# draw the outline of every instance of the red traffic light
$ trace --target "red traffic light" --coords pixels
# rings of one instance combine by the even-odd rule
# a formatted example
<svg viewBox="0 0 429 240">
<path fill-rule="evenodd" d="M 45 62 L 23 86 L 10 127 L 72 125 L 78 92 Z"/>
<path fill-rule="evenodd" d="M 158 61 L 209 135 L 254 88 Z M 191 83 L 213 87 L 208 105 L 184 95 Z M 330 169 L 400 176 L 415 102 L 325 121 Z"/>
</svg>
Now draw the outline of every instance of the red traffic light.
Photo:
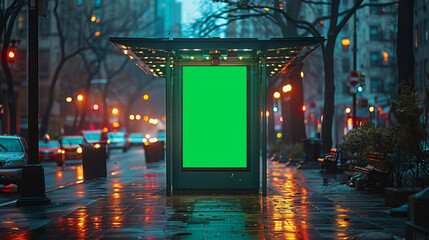
<svg viewBox="0 0 429 240">
<path fill-rule="evenodd" d="M 10 49 L 7 54 L 7 58 L 8 62 L 14 62 L 16 57 L 16 53 L 14 49 Z"/>
<path fill-rule="evenodd" d="M 92 108 L 93 108 L 94 111 L 98 111 L 99 109 L 99 105 L 97 104 L 93 104 Z"/>
</svg>

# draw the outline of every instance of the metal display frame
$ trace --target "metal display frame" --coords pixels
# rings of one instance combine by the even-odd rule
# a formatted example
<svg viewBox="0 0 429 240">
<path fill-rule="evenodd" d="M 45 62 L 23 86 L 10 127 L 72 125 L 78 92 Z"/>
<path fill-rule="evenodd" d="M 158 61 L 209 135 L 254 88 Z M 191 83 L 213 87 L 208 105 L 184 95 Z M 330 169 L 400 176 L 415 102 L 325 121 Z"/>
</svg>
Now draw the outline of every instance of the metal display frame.
<svg viewBox="0 0 429 240">
<path fill-rule="evenodd" d="M 294 38 L 288 39 L 280 38 L 265 40 L 260 40 L 252 38 L 216 38 L 194 39 L 177 38 L 173 39 L 165 38 L 121 38 L 111 37 L 110 42 L 127 56 L 146 73 L 165 79 L 166 83 L 166 182 L 167 195 L 191 192 L 243 192 L 251 194 L 267 195 L 267 138 L 266 100 L 267 78 L 272 77 L 280 77 L 290 71 L 324 42 L 325 38 Z M 181 86 L 183 66 L 208 66 L 212 65 L 227 66 L 247 66 L 248 70 L 247 83 L 247 125 L 248 131 L 247 138 L 247 155 L 248 161 L 246 170 L 230 168 L 226 169 L 183 169 L 182 162 L 182 99 L 183 95 Z"/>
</svg>

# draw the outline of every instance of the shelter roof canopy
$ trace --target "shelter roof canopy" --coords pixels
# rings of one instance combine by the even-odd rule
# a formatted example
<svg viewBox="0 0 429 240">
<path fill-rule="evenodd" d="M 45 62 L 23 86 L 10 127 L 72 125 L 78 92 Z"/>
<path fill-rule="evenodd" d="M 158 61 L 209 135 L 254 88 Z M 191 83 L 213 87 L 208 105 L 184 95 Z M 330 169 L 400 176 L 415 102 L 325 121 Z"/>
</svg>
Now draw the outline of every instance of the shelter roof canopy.
<svg viewBox="0 0 429 240">
<path fill-rule="evenodd" d="M 272 76 L 279 74 L 285 74 L 291 70 L 302 61 L 324 42 L 325 38 L 274 38 L 267 40 L 259 40 L 255 38 L 178 38 L 171 39 L 167 38 L 123 38 L 113 37 L 109 39 L 112 44 L 125 54 L 146 73 L 161 77 L 165 77 L 166 60 L 173 60 L 177 59 L 202 62 L 206 61 L 210 62 L 213 58 L 218 59 L 221 65 L 225 64 L 223 63 L 260 59 L 266 59 L 267 75 Z"/>
</svg>

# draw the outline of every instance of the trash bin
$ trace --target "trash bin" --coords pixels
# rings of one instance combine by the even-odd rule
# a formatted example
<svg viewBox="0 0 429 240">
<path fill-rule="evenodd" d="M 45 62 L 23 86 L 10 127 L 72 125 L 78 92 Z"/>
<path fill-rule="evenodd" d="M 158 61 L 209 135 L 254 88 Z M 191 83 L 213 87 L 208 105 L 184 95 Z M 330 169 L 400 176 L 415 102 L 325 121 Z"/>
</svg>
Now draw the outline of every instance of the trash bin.
<svg viewBox="0 0 429 240">
<path fill-rule="evenodd" d="M 86 180 L 97 178 L 103 178 L 107 177 L 106 162 L 106 158 L 107 158 L 105 146 L 98 144 L 81 144 L 82 152 L 83 177 Z"/>
<path fill-rule="evenodd" d="M 304 156 L 304 162 L 313 161 L 317 161 L 317 159 L 319 156 L 321 152 L 321 139 L 315 138 L 305 138 L 307 139 L 302 139 L 303 144 Z"/>
<path fill-rule="evenodd" d="M 164 141 L 156 141 L 158 142 L 154 142 L 150 143 L 148 142 L 143 145 L 144 151 L 145 149 L 145 154 L 146 162 L 150 163 L 153 162 L 157 162 L 163 160 L 164 160 Z"/>
</svg>

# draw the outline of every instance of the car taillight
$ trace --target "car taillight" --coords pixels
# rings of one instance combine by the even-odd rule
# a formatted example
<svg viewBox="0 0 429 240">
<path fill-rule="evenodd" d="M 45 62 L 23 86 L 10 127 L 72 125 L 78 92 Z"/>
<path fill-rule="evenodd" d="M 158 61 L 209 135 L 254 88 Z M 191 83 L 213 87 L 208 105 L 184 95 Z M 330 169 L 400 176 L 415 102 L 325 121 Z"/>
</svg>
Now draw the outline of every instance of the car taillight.
<svg viewBox="0 0 429 240">
<path fill-rule="evenodd" d="M 58 153 L 62 153 L 63 150 L 59 149 L 57 151 Z"/>
<path fill-rule="evenodd" d="M 131 139 L 129 138 L 127 138 L 127 142 L 130 143 L 131 141 Z"/>
<path fill-rule="evenodd" d="M 100 149 L 101 145 L 97 143 L 98 144 L 94 144 L 94 148 L 98 149 L 99 147 Z"/>
</svg>

